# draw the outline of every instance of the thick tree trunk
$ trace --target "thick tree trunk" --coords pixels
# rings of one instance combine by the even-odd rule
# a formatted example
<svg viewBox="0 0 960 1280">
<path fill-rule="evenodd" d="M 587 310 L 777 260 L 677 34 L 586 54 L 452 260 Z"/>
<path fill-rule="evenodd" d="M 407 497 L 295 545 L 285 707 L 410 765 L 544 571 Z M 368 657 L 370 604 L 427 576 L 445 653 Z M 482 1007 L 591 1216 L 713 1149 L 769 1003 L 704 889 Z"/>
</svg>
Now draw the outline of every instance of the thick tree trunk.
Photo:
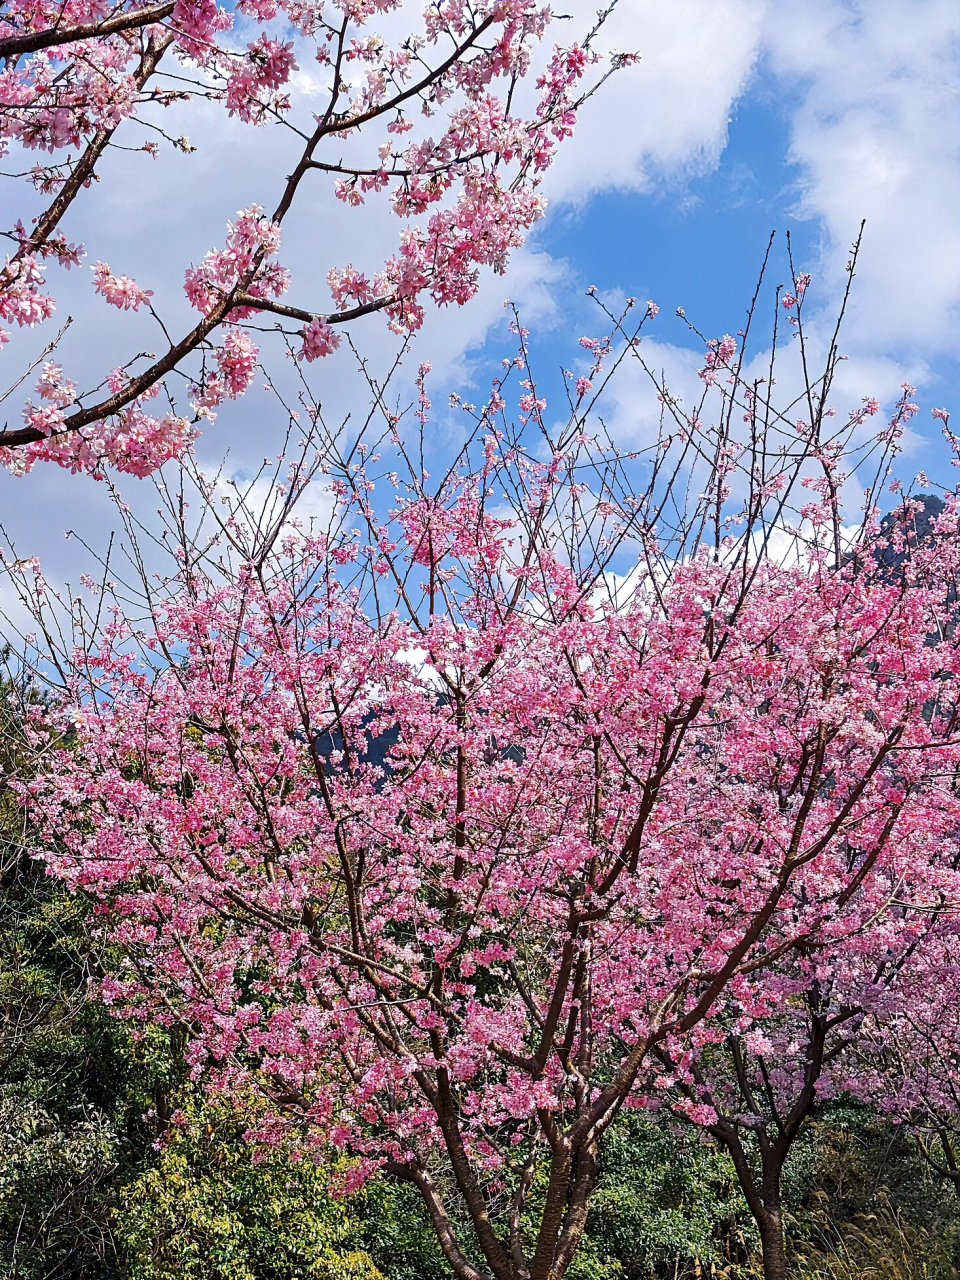
<svg viewBox="0 0 960 1280">
<path fill-rule="evenodd" d="M 762 1251 L 764 1280 L 788 1280 L 788 1269 L 782 1213 L 780 1205 L 771 1206 L 765 1206 L 763 1216 L 759 1223 Z"/>
</svg>

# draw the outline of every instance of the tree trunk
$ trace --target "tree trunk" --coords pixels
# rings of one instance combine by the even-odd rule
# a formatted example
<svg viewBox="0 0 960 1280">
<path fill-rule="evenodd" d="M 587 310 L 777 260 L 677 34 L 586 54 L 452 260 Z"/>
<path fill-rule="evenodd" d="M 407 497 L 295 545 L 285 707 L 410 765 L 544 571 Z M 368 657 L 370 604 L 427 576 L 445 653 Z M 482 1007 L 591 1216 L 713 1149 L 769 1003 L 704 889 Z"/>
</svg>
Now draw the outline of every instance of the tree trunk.
<svg viewBox="0 0 960 1280">
<path fill-rule="evenodd" d="M 788 1271 L 782 1215 L 780 1204 L 765 1208 L 759 1224 L 762 1250 L 764 1280 L 787 1280 Z"/>
</svg>

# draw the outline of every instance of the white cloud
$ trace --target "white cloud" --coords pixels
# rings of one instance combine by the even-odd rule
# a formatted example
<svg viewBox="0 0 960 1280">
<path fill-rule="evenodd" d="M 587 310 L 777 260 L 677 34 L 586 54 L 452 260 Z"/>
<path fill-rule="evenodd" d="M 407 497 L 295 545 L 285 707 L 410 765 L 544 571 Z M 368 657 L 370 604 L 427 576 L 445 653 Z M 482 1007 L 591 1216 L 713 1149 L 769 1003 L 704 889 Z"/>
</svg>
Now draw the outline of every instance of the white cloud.
<svg viewBox="0 0 960 1280">
<path fill-rule="evenodd" d="M 665 3 L 661 0 L 622 0 L 602 32 L 598 48 L 639 53 L 641 62 L 616 74 L 583 110 L 574 142 L 561 150 L 545 186 L 550 198 L 577 203 L 602 190 L 647 190 L 658 175 L 715 166 L 725 145 L 731 108 L 747 85 L 758 53 L 765 3 L 761 0 L 715 0 L 711 3 Z M 593 6 L 582 0 L 572 6 L 573 30 L 591 14 Z"/>
<path fill-rule="evenodd" d="M 810 0 L 802 6 L 777 0 L 770 5 L 762 38 L 783 99 L 798 102 L 791 119 L 791 158 L 799 167 L 800 213 L 823 223 L 825 238 L 823 267 L 834 289 L 841 287 L 849 246 L 863 217 L 868 221 L 847 336 L 863 349 L 879 345 L 888 355 L 897 351 L 960 354 L 960 68 L 960 9 L 955 0 Z"/>
</svg>

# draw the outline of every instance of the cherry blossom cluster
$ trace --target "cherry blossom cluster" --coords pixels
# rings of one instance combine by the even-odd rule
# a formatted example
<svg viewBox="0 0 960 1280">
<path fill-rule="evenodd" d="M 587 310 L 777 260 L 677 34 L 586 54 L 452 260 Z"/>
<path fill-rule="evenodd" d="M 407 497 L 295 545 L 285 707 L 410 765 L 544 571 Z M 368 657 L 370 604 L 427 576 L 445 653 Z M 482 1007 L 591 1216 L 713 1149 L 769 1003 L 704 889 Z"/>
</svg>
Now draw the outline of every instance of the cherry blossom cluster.
<svg viewBox="0 0 960 1280">
<path fill-rule="evenodd" d="M 38 439 L 17 450 L 0 447 L 0 461 L 15 475 L 27 474 L 39 460 L 52 462 L 72 472 L 83 472 L 102 479 L 109 468 L 144 478 L 171 459 L 181 457 L 194 439 L 194 429 L 188 421 L 173 414 L 157 417 L 146 413 L 143 406 L 149 395 L 133 400 L 116 417 L 73 433 L 64 430 L 65 409 L 75 402 L 76 388 L 64 375 L 60 365 L 47 361 L 36 383 L 37 400 L 27 400 L 23 412 L 24 422 L 35 430 Z M 111 376 L 111 384 L 121 388 L 126 381 L 120 372 Z"/>
<path fill-rule="evenodd" d="M 737 344 L 736 339 L 727 334 L 720 339 L 713 339 L 708 342 L 704 366 L 699 372 L 699 376 L 706 385 L 711 386 L 716 383 L 719 371 L 726 369 L 730 369 L 737 354 Z"/>
<path fill-rule="evenodd" d="M 189 267 L 185 277 L 185 292 L 192 305 L 204 315 L 208 314 L 244 281 L 248 295 L 258 298 L 280 298 L 290 285 L 290 272 L 274 261 L 280 246 L 280 229 L 278 224 L 268 219 L 260 207 L 254 205 L 237 213 L 236 221 L 228 224 L 224 249 L 208 251 L 198 267 Z M 232 309 L 231 319 L 239 320 L 251 314 L 249 306 Z"/>
<path fill-rule="evenodd" d="M 122 310 L 137 310 L 143 305 L 149 305 L 149 300 L 153 295 L 152 291 L 141 289 L 134 280 L 126 276 L 116 276 L 112 274 L 108 265 L 98 261 L 94 266 L 95 284 L 95 291 L 104 297 L 108 303 Z"/>
<path fill-rule="evenodd" d="M 54 299 L 43 292 L 44 280 L 44 266 L 34 255 L 25 255 L 16 260 L 7 262 L 0 278 L 0 318 L 8 323 L 23 327 L 32 327 L 50 318 L 55 308 Z M 9 332 L 0 327 L 0 346 L 9 341 Z"/>
</svg>

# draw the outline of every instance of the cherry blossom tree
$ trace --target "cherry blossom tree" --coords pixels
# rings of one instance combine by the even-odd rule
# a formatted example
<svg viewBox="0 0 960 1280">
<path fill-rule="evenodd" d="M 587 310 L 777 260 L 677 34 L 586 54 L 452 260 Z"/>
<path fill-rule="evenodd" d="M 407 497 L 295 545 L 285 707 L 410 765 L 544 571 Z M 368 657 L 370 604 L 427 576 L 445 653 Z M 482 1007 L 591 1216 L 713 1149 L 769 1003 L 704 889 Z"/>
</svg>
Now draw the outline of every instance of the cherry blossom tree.
<svg viewBox="0 0 960 1280">
<path fill-rule="evenodd" d="M 825 1074 L 855 1032 L 855 1011 L 843 1005 L 834 1009 L 824 984 L 796 977 L 792 984 L 781 974 L 777 996 L 768 995 L 774 1016 L 752 1018 L 747 1033 L 737 1030 L 744 1020 L 739 1002 L 732 999 L 711 1024 L 712 1043 L 699 1045 L 692 1054 L 687 1046 L 679 1046 L 673 1055 L 665 1045 L 654 1052 L 661 1068 L 650 1080 L 654 1106 L 666 1092 L 671 1115 L 703 1131 L 730 1155 L 742 1193 L 759 1230 L 765 1280 L 782 1280 L 788 1273 L 788 1256 L 783 1217 L 782 1174 L 792 1148 L 822 1096 Z"/>
<path fill-rule="evenodd" d="M 130 579 L 110 564 L 88 603 L 72 601 L 74 642 L 58 655 L 55 602 L 32 566 L 16 566 L 47 654 L 65 678 L 58 722 L 37 714 L 33 737 L 44 775 L 15 785 L 47 838 L 50 870 L 93 900 L 104 929 L 126 958 L 101 991 L 121 1017 L 183 1026 L 193 1068 L 216 1088 L 258 1085 L 273 1105 L 250 1139 L 349 1155 L 348 1188 L 379 1172 L 416 1188 L 457 1280 L 561 1280 L 582 1239 L 605 1137 L 624 1105 L 644 1105 L 658 1056 L 687 1067 L 733 1028 L 761 1056 L 773 1005 L 857 966 L 867 935 L 894 936 L 952 888 L 958 824 L 957 645 L 945 583 L 956 579 L 958 501 L 948 494 L 929 545 L 911 547 L 908 570 L 895 582 L 864 569 L 885 534 L 877 505 L 913 403 L 906 392 L 891 421 L 872 431 L 873 402 L 836 418 L 830 409 L 837 345 L 797 402 L 775 403 L 774 377 L 747 378 L 748 333 L 709 342 L 699 405 L 685 405 L 647 368 L 663 409 L 660 435 L 632 454 L 590 425 L 597 398 L 626 361 L 644 362 L 642 330 L 657 314 L 650 304 L 638 325 L 618 314 L 607 337 L 583 340 L 590 366 L 570 376 L 569 415 L 553 428 L 519 328 L 520 353 L 480 407 L 462 406 L 472 426 L 460 455 L 437 481 L 427 476 L 415 434 L 373 386 L 383 436 L 369 424 L 353 444 L 326 435 L 318 406 L 312 420 L 320 454 L 296 461 L 267 515 L 226 504 L 199 473 L 200 517 L 170 493 L 172 571 L 158 578 L 141 558 L 129 513 Z M 330 479 L 330 517 L 297 527 L 296 504 L 320 463 Z M 850 470 L 875 472 L 858 522 L 840 501 Z M 795 279 L 793 351 L 808 352 Z M 431 411 L 424 372 L 414 413 L 426 433 Z M 786 529 L 793 555 L 769 554 Z"/>
<path fill-rule="evenodd" d="M 917 965 L 906 975 L 902 999 L 883 1005 L 865 1020 L 856 1046 L 851 1090 L 884 1114 L 904 1125 L 914 1138 L 921 1154 L 937 1175 L 960 1191 L 960 1034 L 957 983 L 960 972 L 960 945 L 957 934 L 957 910 L 960 898 L 944 895 L 937 913 L 937 926 Z"/>
<path fill-rule="evenodd" d="M 789 1254 L 784 1226 L 782 1177 L 796 1141 L 827 1100 L 843 1095 L 864 1101 L 885 1115 L 902 1111 L 905 1098 L 924 1099 L 924 1113 L 916 1131 L 921 1138 L 949 1134 L 951 1109 L 940 1112 L 938 1128 L 930 1122 L 938 1114 L 932 1097 L 942 1098 L 957 1084 L 951 1066 L 942 1073 L 944 1090 L 933 1096 L 928 1087 L 929 1066 L 908 1047 L 900 1028 L 932 1013 L 930 999 L 921 992 L 931 978 L 941 922 L 932 885 L 941 886 L 950 879 L 937 850 L 932 881 L 919 856 L 907 903 L 900 897 L 874 928 L 857 921 L 851 934 L 842 933 L 814 948 L 799 948 L 756 978 L 748 1001 L 731 989 L 695 1044 L 659 1045 L 653 1053 L 659 1067 L 650 1072 L 650 1105 L 704 1132 L 730 1155 L 745 1200 L 758 1226 L 765 1280 L 781 1280 L 789 1274 Z M 876 1054 L 865 1068 L 864 1045 L 878 1048 L 884 1062 L 892 1056 L 901 1071 L 899 1086 L 876 1068 Z M 922 1147 L 930 1159 L 930 1143 Z"/>
<path fill-rule="evenodd" d="M 5 235 L 13 247 L 0 274 L 0 345 L 10 337 L 3 324 L 49 330 L 49 339 L 6 393 L 16 416 L 0 429 L 0 462 L 19 473 L 41 459 L 100 475 L 107 466 L 142 476 L 188 449 L 199 424 L 249 388 L 257 368 L 264 320 L 276 325 L 299 360 L 314 361 L 337 349 L 345 323 L 381 311 L 401 335 L 421 326 L 425 302 L 460 306 L 474 295 L 484 266 L 500 272 L 544 209 L 538 186 L 559 142 L 572 133 L 580 105 L 606 73 L 591 45 L 598 29 L 534 62 L 552 17 L 550 9 L 524 0 L 466 5 L 459 0 L 428 4 L 422 14 L 396 1 L 249 0 L 219 7 L 214 0 L 177 0 L 173 3 L 12 0 L 0 16 L 0 155 L 42 200 L 27 194 Z M 100 175 L 106 155 L 139 151 L 132 161 L 149 164 L 160 148 L 196 150 L 179 128 L 211 100 L 242 123 L 284 131 L 299 147 L 287 176 L 278 173 L 275 202 L 269 211 L 251 203 L 225 229 L 210 228 L 215 244 L 199 263 L 165 264 L 165 274 L 184 272 L 184 292 L 197 316 L 187 327 L 156 312 L 150 283 L 125 275 L 126 264 L 95 261 L 84 325 L 96 325 L 99 305 L 153 313 L 160 352 L 110 351 L 102 369 L 67 371 L 54 357 L 65 328 L 57 329 L 56 274 L 82 265 L 85 249 L 70 238 L 71 212 Z M 399 246 L 372 276 L 348 263 L 329 263 L 329 297 L 295 299 L 295 282 L 281 260 L 281 229 L 303 187 L 318 181 L 329 182 L 332 196 L 351 205 L 384 200 L 404 223 Z M 294 91 L 297 69 L 312 66 L 325 82 L 325 98 L 304 108 Z M 25 383 L 30 393 L 20 407 L 14 403 Z"/>
<path fill-rule="evenodd" d="M 917 844 L 909 880 L 891 888 L 891 907 L 873 918 L 838 913 L 830 937 L 819 937 L 816 947 L 791 949 L 747 980 L 732 983 L 696 1043 L 658 1044 L 649 1078 L 650 1104 L 705 1132 L 729 1154 L 760 1235 L 765 1278 L 779 1280 L 788 1273 L 781 1186 L 784 1167 L 799 1136 L 825 1100 L 843 1095 L 856 1097 L 883 1112 L 910 1118 L 926 1158 L 950 1178 L 955 1156 L 951 1135 L 957 1100 L 955 1017 L 950 1012 L 956 927 L 953 915 L 960 887 L 941 846 Z M 868 554 L 858 556 L 858 571 L 907 591 L 927 574 L 922 562 L 937 552 L 940 502 L 928 495 L 908 502 L 885 517 Z M 956 584 L 939 575 L 948 609 L 956 606 Z M 948 838 L 954 867 L 959 859 L 955 832 Z"/>
</svg>

